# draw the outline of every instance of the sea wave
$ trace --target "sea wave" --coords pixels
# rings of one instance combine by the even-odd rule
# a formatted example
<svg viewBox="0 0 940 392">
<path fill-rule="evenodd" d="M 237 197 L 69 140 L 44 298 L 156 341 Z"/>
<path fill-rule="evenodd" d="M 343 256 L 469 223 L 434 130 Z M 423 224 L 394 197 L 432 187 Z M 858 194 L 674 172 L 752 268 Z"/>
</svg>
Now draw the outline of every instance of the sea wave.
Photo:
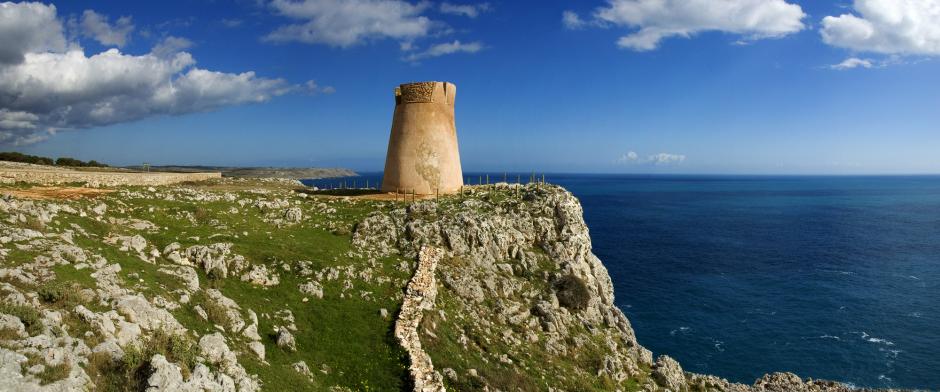
<svg viewBox="0 0 940 392">
<path fill-rule="evenodd" d="M 883 344 L 889 346 L 893 346 L 894 343 L 886 339 L 873 337 L 866 332 L 862 331 L 853 331 L 852 334 L 857 334 L 864 340 L 873 343 L 879 344 Z"/>
</svg>

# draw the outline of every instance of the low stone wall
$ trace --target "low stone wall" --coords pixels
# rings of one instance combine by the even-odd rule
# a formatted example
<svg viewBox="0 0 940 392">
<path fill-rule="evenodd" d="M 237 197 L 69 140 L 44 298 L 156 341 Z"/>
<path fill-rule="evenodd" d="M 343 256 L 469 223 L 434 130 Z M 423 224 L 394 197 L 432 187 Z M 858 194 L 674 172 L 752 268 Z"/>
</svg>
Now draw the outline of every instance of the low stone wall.
<svg viewBox="0 0 940 392">
<path fill-rule="evenodd" d="M 80 171 L 76 170 L 35 168 L 35 167 L 0 167 L 0 183 L 11 183 L 22 182 L 46 185 L 56 185 L 70 183 L 84 183 L 88 186 L 95 187 L 124 186 L 152 186 L 169 185 L 189 181 L 200 181 L 217 178 L 221 178 L 221 173 L 144 173 L 110 172 Z"/>
<path fill-rule="evenodd" d="M 435 276 L 435 269 L 443 254 L 441 249 L 430 247 L 423 247 L 419 252 L 417 269 L 407 288 L 400 314 L 395 326 L 395 335 L 399 342 L 408 352 L 411 364 L 409 369 L 414 383 L 414 392 L 441 392 L 446 391 L 441 374 L 435 371 L 430 356 L 422 349 L 418 329 L 422 320 L 424 311 L 433 309 L 437 293 L 437 288 Z"/>
</svg>

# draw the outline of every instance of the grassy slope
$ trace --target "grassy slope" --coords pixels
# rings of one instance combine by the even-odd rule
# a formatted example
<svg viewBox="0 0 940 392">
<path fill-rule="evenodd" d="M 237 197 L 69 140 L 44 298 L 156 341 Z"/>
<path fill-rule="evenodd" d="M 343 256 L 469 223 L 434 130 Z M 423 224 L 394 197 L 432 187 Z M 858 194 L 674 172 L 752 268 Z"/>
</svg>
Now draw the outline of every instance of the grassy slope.
<svg viewBox="0 0 940 392">
<path fill-rule="evenodd" d="M 322 300 L 314 298 L 305 303 L 297 287 L 304 279 L 280 268 L 281 262 L 312 261 L 313 270 L 354 264 L 359 270 L 367 267 L 367 261 L 345 255 L 350 249 L 349 231 L 313 227 L 309 222 L 333 221 L 338 226 L 350 227 L 367 213 L 377 208 L 387 208 L 385 203 L 373 202 L 331 203 L 337 212 L 328 216 L 316 214 L 310 206 L 321 200 L 314 198 L 301 202 L 306 220 L 301 224 L 280 229 L 262 220 L 263 213 L 256 208 L 225 202 L 199 202 L 156 200 L 151 198 L 125 199 L 110 196 L 93 200 L 59 202 L 87 208 L 102 202 L 109 205 L 107 217 L 131 217 L 151 221 L 163 229 L 156 233 L 138 232 L 88 217 L 61 213 L 44 231 L 57 231 L 74 222 L 96 237 L 76 236 L 76 244 L 121 265 L 127 287 L 133 287 L 151 297 L 158 294 L 175 301 L 179 296 L 169 293 L 183 286 L 177 279 L 157 271 L 161 265 L 150 264 L 101 240 L 110 234 L 140 234 L 159 249 L 173 242 L 180 242 L 184 248 L 191 245 L 230 242 L 234 244 L 233 251 L 246 257 L 251 264 L 265 264 L 280 275 L 281 284 L 267 288 L 248 284 L 231 275 L 225 280 L 210 281 L 203 271 L 199 271 L 201 288 L 215 287 L 240 304 L 243 310 L 252 309 L 259 315 L 259 329 L 266 347 L 268 364 L 261 363 L 243 346 L 233 344 L 233 349 L 240 351 L 239 359 L 250 373 L 259 374 L 265 390 L 321 390 L 337 385 L 359 390 L 399 390 L 407 382 L 404 353 L 392 338 L 393 318 L 384 319 L 379 316 L 379 309 L 384 308 L 393 316 L 400 305 L 400 293 L 410 273 L 395 269 L 401 260 L 394 258 L 380 260 L 382 271 L 374 274 L 392 278 L 389 283 L 381 284 L 353 280 L 355 288 L 350 293 L 372 292 L 371 301 L 352 294 L 339 299 L 341 279 L 323 283 L 325 296 Z M 286 352 L 276 346 L 271 326 L 280 321 L 267 317 L 284 308 L 293 312 L 298 330 L 295 334 L 298 348 L 297 352 Z M 94 287 L 90 269 L 77 270 L 71 265 L 56 267 L 57 283 L 74 288 Z M 194 301 L 173 312 L 180 322 L 201 334 L 216 331 L 211 325 L 196 316 L 192 309 L 200 296 L 194 296 Z M 312 381 L 295 372 L 289 365 L 303 359 L 315 373 Z M 14 264 L 33 258 L 35 253 L 13 251 L 4 263 Z M 195 225 L 185 219 L 177 219 L 184 210 L 197 217 Z M 257 195 L 238 192 L 239 198 L 257 198 Z M 324 364 L 331 370 L 328 375 L 317 370 Z M 208 240 L 208 236 L 219 233 L 231 234 Z M 233 206 L 239 208 L 237 215 L 227 211 Z M 121 204 L 126 208 L 127 214 L 117 212 Z M 291 195 L 290 201 L 301 199 Z"/>
</svg>

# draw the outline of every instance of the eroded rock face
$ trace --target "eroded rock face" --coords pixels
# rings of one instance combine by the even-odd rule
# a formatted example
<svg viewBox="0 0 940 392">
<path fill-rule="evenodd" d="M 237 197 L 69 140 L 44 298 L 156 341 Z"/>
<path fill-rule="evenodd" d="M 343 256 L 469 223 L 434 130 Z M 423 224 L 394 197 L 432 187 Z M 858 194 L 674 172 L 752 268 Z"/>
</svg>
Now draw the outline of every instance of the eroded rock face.
<svg viewBox="0 0 940 392">
<path fill-rule="evenodd" d="M 629 321 L 614 304 L 613 286 L 604 264 L 591 252 L 591 240 L 580 203 L 573 195 L 559 187 L 543 185 L 498 185 L 471 188 L 472 195 L 455 202 L 416 202 L 405 208 L 371 214 L 356 226 L 352 242 L 360 251 L 373 255 L 400 254 L 411 259 L 425 246 L 440 248 L 445 253 L 436 273 L 441 291 L 457 301 L 458 312 L 440 316 L 420 330 L 423 339 L 436 339 L 434 323 L 452 317 L 465 317 L 464 326 L 476 325 L 492 333 L 475 339 L 497 339 L 505 347 L 501 353 L 487 353 L 465 335 L 454 337 L 468 353 L 475 350 L 487 361 L 513 367 L 513 357 L 523 357 L 536 345 L 554 356 L 572 356 L 592 341 L 602 343 L 593 349 L 602 353 L 590 367 L 564 377 L 591 379 L 604 376 L 623 389 L 628 379 L 641 380 L 641 391 L 790 391 L 839 392 L 853 390 L 842 384 L 831 382 L 805 381 L 792 374 L 777 373 L 765 376 L 752 386 L 734 383 L 717 377 L 684 372 L 678 362 L 667 356 L 660 356 L 654 363 L 652 353 L 639 345 Z M 443 371 L 451 382 L 480 384 L 492 390 L 499 389 L 475 369 L 456 370 L 447 368 Z M 519 372 L 531 375 L 531 368 Z"/>
<path fill-rule="evenodd" d="M 686 383 L 685 376 L 681 367 L 678 362 L 668 356 L 663 355 L 657 358 L 656 362 L 653 366 L 652 376 L 656 383 L 662 387 L 674 391 L 680 391 Z"/>
<path fill-rule="evenodd" d="M 414 203 L 405 208 L 385 213 L 373 213 L 357 226 L 352 240 L 355 246 L 376 254 L 399 253 L 406 257 L 415 257 L 423 246 L 432 246 L 444 250 L 445 258 L 459 258 L 460 266 L 442 262 L 437 274 L 442 286 L 459 298 L 465 311 L 489 327 L 503 329 L 501 339 L 520 352 L 536 341 L 557 355 L 566 355 L 572 331 L 587 327 L 609 341 L 610 353 L 595 371 L 620 381 L 637 374 L 641 365 L 652 366 L 652 354 L 637 344 L 631 326 L 620 310 L 613 305 L 613 286 L 603 264 L 591 252 L 591 242 L 580 204 L 574 196 L 558 187 L 542 186 L 496 185 L 489 193 L 459 201 L 456 205 L 440 205 L 432 201 Z M 511 359 L 494 356 L 494 361 L 512 363 Z M 535 330 L 540 330 L 546 341 L 540 341 Z M 495 306 L 486 309 L 485 301 L 495 302 Z M 519 278 L 526 276 L 533 277 L 528 283 Z M 499 201 L 486 202 L 491 196 Z"/>
</svg>

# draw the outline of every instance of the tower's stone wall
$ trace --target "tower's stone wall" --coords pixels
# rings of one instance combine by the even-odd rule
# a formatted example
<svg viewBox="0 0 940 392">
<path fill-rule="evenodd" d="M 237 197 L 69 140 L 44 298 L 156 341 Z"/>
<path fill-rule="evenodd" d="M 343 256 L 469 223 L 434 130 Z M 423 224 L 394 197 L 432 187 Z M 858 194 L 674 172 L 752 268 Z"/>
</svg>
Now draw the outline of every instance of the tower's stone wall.
<svg viewBox="0 0 940 392">
<path fill-rule="evenodd" d="M 395 107 L 382 186 L 384 192 L 400 192 L 421 194 L 456 193 L 464 183 L 459 154 L 455 123 L 454 110 L 456 85 L 445 82 L 419 82 L 400 85 L 395 91 Z"/>
</svg>

